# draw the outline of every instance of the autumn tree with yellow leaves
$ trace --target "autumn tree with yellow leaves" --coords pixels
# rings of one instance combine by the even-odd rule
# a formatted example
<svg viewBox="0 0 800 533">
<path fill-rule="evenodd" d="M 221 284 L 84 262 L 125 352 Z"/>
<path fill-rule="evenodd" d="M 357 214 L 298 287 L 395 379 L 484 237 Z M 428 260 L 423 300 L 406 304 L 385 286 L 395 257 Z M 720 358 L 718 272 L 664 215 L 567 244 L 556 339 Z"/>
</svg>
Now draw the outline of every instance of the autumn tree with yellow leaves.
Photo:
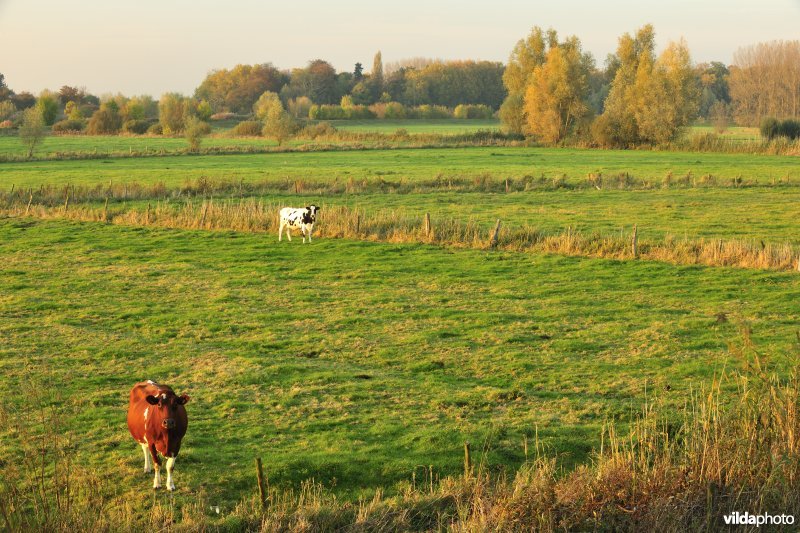
<svg viewBox="0 0 800 533">
<path fill-rule="evenodd" d="M 570 37 L 566 42 L 550 47 L 542 64 L 536 67 L 528 81 L 523 100 L 526 132 L 548 143 L 558 143 L 569 135 L 590 115 L 588 78 L 594 65 L 592 57 L 582 52 L 580 41 L 577 37 Z"/>
<path fill-rule="evenodd" d="M 600 145 L 627 147 L 645 143 L 656 144 L 673 140 L 680 132 L 681 128 L 689 124 L 698 115 L 700 91 L 697 79 L 693 72 L 691 58 L 685 41 L 670 44 L 659 57 L 655 57 L 654 31 L 652 25 L 646 25 L 633 36 L 626 34 L 620 38 L 617 54 L 618 66 L 602 115 L 598 117 L 592 127 L 594 138 Z"/>
</svg>

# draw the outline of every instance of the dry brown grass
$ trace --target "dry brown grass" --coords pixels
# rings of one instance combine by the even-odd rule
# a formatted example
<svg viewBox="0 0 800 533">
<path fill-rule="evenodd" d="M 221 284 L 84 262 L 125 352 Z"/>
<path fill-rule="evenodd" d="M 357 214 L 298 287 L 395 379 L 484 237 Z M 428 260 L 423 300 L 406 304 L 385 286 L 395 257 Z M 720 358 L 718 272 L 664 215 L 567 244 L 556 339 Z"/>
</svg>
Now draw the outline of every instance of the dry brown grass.
<svg viewBox="0 0 800 533">
<path fill-rule="evenodd" d="M 254 198 L 221 200 L 187 197 L 183 199 L 156 200 L 143 206 L 127 208 L 117 203 L 106 205 L 75 204 L 66 202 L 44 204 L 13 201 L 0 204 L 0 214 L 13 217 L 30 216 L 45 219 L 55 218 L 129 225 L 190 229 L 277 233 L 279 205 Z M 315 228 L 315 236 L 323 238 L 342 238 L 390 242 L 415 242 L 456 247 L 490 249 L 490 232 L 472 220 L 438 219 L 430 232 L 426 232 L 423 218 L 400 210 L 368 211 L 341 206 L 326 206 L 321 213 L 322 218 Z M 800 251 L 796 246 L 748 240 L 692 238 L 676 238 L 669 235 L 659 240 L 638 240 L 636 258 L 676 264 L 718 266 L 778 270 L 797 270 Z M 496 248 L 509 251 L 571 255 L 625 260 L 634 258 L 631 235 L 575 232 L 569 228 L 559 233 L 545 233 L 531 226 L 512 227 L 502 225 Z"/>
</svg>

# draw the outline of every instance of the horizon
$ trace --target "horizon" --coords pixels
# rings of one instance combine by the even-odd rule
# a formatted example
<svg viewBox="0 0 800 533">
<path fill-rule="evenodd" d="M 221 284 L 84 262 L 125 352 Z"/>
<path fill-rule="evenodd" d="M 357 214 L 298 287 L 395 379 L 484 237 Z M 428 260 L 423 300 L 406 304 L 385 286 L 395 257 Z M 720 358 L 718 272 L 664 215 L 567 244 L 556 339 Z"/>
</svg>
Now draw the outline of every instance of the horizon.
<svg viewBox="0 0 800 533">
<path fill-rule="evenodd" d="M 576 35 L 601 68 L 607 54 L 615 52 L 618 38 L 647 24 L 653 24 L 659 51 L 672 41 L 686 39 L 695 63 L 715 61 L 731 64 L 736 49 L 761 42 L 798 39 L 800 1 L 775 0 L 765 3 L 707 1 L 701 7 L 687 0 L 662 5 L 652 1 L 619 0 L 601 5 L 573 0 L 559 6 L 524 4 L 518 0 L 502 0 L 487 10 L 475 2 L 458 3 L 447 0 L 430 5 L 414 0 L 399 7 L 379 6 L 360 0 L 334 5 L 311 1 L 302 12 L 291 6 L 263 6 L 251 0 L 233 0 L 225 11 L 213 10 L 211 0 L 195 2 L 176 1 L 167 6 L 148 0 L 131 7 L 86 0 L 78 7 L 49 0 L 33 3 L 20 0 L 0 0 L 0 49 L 17 49 L 0 64 L 6 83 L 13 91 L 37 94 L 45 89 L 57 90 L 64 85 L 84 87 L 92 94 L 159 95 L 170 91 L 191 95 L 209 72 L 242 64 L 271 63 L 282 71 L 305 66 L 314 58 L 329 61 L 339 72 L 352 70 L 357 61 L 369 72 L 374 53 L 381 50 L 384 64 L 415 57 L 455 60 L 498 61 L 505 64 L 516 41 L 527 36 L 533 26 L 556 29 L 561 37 Z M 144 16 L 151 18 L 146 26 L 137 21 Z M 25 20 L 38 20 L 36 25 L 24 24 Z M 580 9 L 580 21 L 573 16 Z"/>
</svg>

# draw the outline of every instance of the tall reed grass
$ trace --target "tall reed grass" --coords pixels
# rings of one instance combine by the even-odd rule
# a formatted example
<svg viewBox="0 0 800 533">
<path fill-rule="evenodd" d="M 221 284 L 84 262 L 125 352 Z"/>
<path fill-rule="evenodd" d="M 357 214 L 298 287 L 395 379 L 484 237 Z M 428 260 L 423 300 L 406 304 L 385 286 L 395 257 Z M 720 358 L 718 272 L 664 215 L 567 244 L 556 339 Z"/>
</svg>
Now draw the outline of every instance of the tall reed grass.
<svg viewBox="0 0 800 533">
<path fill-rule="evenodd" d="M 506 221 L 500 228 L 496 244 L 491 242 L 490 228 L 483 227 L 473 219 L 463 220 L 448 218 L 434 220 L 430 230 L 426 230 L 423 216 L 400 209 L 388 209 L 372 211 L 344 206 L 323 206 L 314 235 L 323 238 L 341 238 L 389 242 L 413 242 L 456 247 L 484 249 L 491 248 L 519 252 L 548 253 L 626 260 L 636 258 L 677 264 L 734 267 L 779 270 L 798 270 L 799 247 L 787 243 L 777 244 L 751 240 L 696 238 L 679 238 L 668 235 L 662 239 L 645 239 L 638 236 L 635 252 L 631 234 L 593 232 L 585 233 L 567 228 L 560 232 L 549 233 L 528 225 L 513 227 Z M 118 202 L 101 204 L 70 202 L 68 194 L 64 201 L 45 203 L 25 202 L 23 197 L 0 203 L 0 214 L 13 217 L 30 216 L 45 219 L 65 219 L 139 226 L 155 226 L 169 228 L 278 233 L 278 212 L 283 205 L 254 198 L 230 198 L 216 199 L 189 197 L 178 199 L 167 198 L 133 206 Z"/>
</svg>

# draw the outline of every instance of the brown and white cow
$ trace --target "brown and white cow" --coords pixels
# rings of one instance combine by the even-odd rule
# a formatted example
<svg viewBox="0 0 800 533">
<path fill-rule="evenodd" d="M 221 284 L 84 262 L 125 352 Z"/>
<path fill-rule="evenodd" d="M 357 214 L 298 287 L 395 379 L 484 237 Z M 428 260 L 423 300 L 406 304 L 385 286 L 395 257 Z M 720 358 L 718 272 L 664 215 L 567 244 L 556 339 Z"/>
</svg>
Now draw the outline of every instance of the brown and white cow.
<svg viewBox="0 0 800 533">
<path fill-rule="evenodd" d="M 179 396 L 168 386 L 156 384 L 152 380 L 135 384 L 131 391 L 127 419 L 129 429 L 132 436 L 142 447 L 145 459 L 144 472 L 149 473 L 153 464 L 155 469 L 154 489 L 160 488 L 161 484 L 159 452 L 167 461 L 167 489 L 171 491 L 175 490 L 172 474 L 177 456 L 188 425 L 187 413 L 184 405 L 190 398 L 185 394 Z"/>
</svg>

